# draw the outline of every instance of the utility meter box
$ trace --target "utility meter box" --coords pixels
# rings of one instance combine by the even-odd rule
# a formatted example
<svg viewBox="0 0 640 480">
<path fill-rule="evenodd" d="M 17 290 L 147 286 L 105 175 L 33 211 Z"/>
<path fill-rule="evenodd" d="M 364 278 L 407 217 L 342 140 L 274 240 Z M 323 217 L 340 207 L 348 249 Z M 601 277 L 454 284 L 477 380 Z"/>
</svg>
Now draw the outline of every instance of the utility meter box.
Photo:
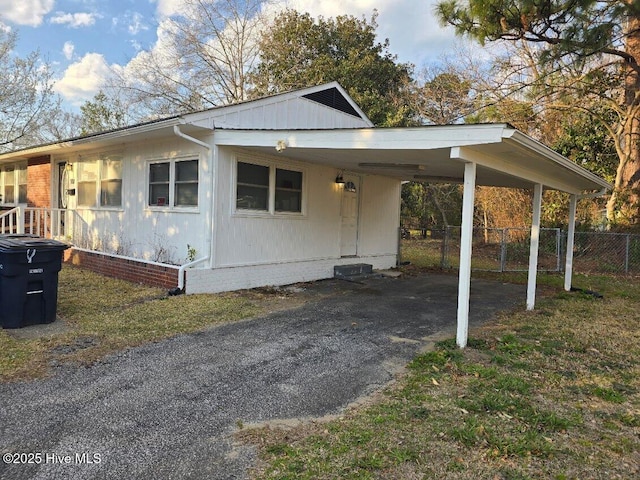
<svg viewBox="0 0 640 480">
<path fill-rule="evenodd" d="M 30 325 L 55 322 L 57 305 L 58 274 L 61 269 L 64 250 L 71 247 L 65 243 L 32 235 L 15 235 L 0 235 L 0 327 L 5 328 L 18 328 Z"/>
</svg>

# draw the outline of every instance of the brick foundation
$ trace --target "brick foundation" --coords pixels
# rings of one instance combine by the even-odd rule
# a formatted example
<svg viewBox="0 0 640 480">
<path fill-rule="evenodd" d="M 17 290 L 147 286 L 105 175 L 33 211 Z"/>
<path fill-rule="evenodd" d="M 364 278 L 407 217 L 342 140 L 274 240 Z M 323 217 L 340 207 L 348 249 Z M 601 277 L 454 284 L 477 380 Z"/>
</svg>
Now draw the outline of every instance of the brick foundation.
<svg viewBox="0 0 640 480">
<path fill-rule="evenodd" d="M 155 287 L 169 289 L 177 287 L 179 267 L 118 256 L 75 248 L 65 250 L 64 259 L 65 263 L 76 265 L 106 276 Z"/>
</svg>

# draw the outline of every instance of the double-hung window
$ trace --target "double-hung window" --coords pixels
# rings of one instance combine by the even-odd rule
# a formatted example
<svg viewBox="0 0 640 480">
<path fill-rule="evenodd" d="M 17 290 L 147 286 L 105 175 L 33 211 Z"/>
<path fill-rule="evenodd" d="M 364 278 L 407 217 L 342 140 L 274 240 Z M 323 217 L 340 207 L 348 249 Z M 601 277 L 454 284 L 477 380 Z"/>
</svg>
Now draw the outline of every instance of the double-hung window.
<svg viewBox="0 0 640 480">
<path fill-rule="evenodd" d="M 187 159 L 183 160 L 175 160 L 161 161 L 149 163 L 148 176 L 148 205 L 152 207 L 167 207 L 192 208 L 198 206 L 199 165 L 198 159 Z"/>
<path fill-rule="evenodd" d="M 252 211 L 272 214 L 303 213 L 303 171 L 290 168 L 285 168 L 269 164 L 261 164 L 238 160 L 236 171 L 236 211 Z"/>
<path fill-rule="evenodd" d="M 237 184 L 236 207 L 237 209 L 269 211 L 269 197 L 270 169 L 268 166 L 252 164 L 243 162 L 237 162 Z"/>
<path fill-rule="evenodd" d="M 27 203 L 27 165 L 25 164 L 3 166 L 0 170 L 0 191 L 1 203 L 5 205 L 15 205 L 19 203 Z"/>
<path fill-rule="evenodd" d="M 115 158 L 107 157 L 102 159 L 100 174 L 100 205 L 106 207 L 120 207 L 122 203 L 122 162 L 120 158 Z"/>
<path fill-rule="evenodd" d="M 97 207 L 118 208 L 122 206 L 122 156 L 118 154 L 102 155 L 95 157 L 80 160 L 77 164 L 76 170 L 77 180 L 77 206 L 82 207 L 93 208 Z"/>
</svg>

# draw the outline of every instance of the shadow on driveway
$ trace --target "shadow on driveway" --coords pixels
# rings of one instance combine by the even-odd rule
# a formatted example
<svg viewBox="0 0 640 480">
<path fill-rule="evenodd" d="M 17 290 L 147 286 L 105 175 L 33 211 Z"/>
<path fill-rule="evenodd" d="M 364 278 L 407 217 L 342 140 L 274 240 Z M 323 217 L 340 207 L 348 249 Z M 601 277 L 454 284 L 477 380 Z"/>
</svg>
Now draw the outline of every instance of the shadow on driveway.
<svg viewBox="0 0 640 480">
<path fill-rule="evenodd" d="M 0 464 L 0 479 L 153 479 L 192 478 L 225 479 L 244 478 L 255 460 L 253 448 L 233 445 L 232 434 L 238 424 L 299 417 L 317 417 L 337 413 L 363 395 L 367 395 L 383 386 L 424 346 L 428 336 L 445 331 L 455 332 L 457 297 L 457 277 L 432 274 L 403 278 L 371 277 L 357 283 L 335 280 L 318 282 L 305 286 L 305 293 L 316 299 L 299 308 L 222 326 L 121 352 L 90 367 L 60 367 L 50 378 L 26 382 L 0 384 L 0 453 L 42 453 L 36 464 Z M 524 304 L 525 287 L 472 279 L 470 326 L 478 325 L 498 310 Z"/>
</svg>

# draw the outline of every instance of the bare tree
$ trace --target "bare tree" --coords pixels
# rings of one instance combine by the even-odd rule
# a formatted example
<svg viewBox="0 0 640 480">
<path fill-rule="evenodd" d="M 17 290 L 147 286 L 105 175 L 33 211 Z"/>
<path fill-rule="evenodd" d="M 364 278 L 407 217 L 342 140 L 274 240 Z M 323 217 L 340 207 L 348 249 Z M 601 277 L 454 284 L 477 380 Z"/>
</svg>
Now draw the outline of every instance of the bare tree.
<svg viewBox="0 0 640 480">
<path fill-rule="evenodd" d="M 460 123 L 464 121 L 465 117 L 475 111 L 475 105 L 473 95 L 474 80 L 465 72 L 460 71 L 456 66 L 449 64 L 445 65 L 437 65 L 425 67 L 419 74 L 413 86 L 412 96 L 413 100 L 413 112 L 418 123 L 441 125 Z"/>
<path fill-rule="evenodd" d="M 0 151 L 7 151 L 37 142 L 41 137 L 40 127 L 43 119 L 47 117 L 47 112 L 57 107 L 56 98 L 52 89 L 53 84 L 51 71 L 46 64 L 42 62 L 38 52 L 34 52 L 24 58 L 17 57 L 13 52 L 17 36 L 15 32 L 8 32 L 0 30 Z"/>
<path fill-rule="evenodd" d="M 63 110 L 59 101 L 54 108 L 48 110 L 46 114 L 39 119 L 39 127 L 33 138 L 32 143 L 43 143 L 60 141 L 75 137 L 82 134 L 81 125 L 81 116 L 75 113 Z"/>
<path fill-rule="evenodd" d="M 120 95 L 119 102 L 128 105 L 139 119 L 198 110 L 245 100 L 248 87 L 247 72 L 253 68 L 258 56 L 257 38 L 263 23 L 262 7 L 264 2 L 256 0 L 185 0 L 184 7 L 178 15 L 164 21 L 160 30 L 162 32 L 155 49 L 139 54 L 125 69 L 121 70 L 105 89 L 106 95 L 112 95 L 115 87 L 127 100 Z"/>
</svg>

